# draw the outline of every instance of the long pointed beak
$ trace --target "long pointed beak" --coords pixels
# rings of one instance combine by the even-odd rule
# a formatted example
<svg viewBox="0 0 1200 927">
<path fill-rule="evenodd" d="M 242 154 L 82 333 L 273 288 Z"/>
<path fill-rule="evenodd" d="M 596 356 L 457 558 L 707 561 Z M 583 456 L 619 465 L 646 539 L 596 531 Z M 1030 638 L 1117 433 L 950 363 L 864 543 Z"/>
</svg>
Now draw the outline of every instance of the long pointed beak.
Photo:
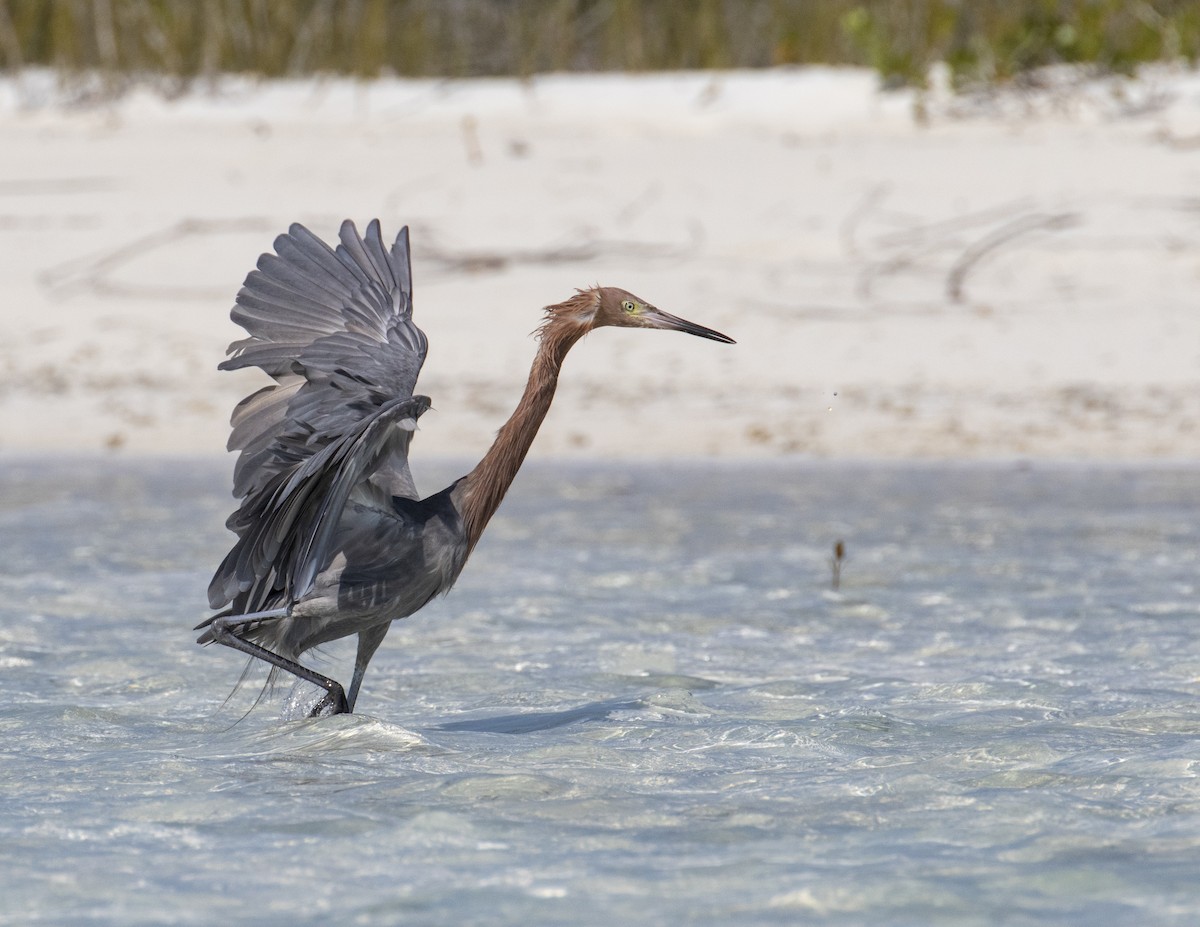
<svg viewBox="0 0 1200 927">
<path fill-rule="evenodd" d="M 675 316 L 656 308 L 649 308 L 642 316 L 643 320 L 655 328 L 678 331 L 727 344 L 733 344 L 737 342 L 728 336 L 714 330 Z"/>
</svg>

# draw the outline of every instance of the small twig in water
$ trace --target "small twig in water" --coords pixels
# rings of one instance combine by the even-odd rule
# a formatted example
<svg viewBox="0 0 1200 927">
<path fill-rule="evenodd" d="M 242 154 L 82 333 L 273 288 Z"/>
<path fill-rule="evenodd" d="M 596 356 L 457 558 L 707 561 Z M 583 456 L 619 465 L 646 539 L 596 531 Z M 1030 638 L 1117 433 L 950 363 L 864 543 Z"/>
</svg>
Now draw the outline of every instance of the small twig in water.
<svg viewBox="0 0 1200 927">
<path fill-rule="evenodd" d="M 833 550 L 834 552 L 831 560 L 832 574 L 832 590 L 837 591 L 840 587 L 841 571 L 845 556 L 845 546 L 843 541 L 840 539 L 835 542 Z"/>
</svg>

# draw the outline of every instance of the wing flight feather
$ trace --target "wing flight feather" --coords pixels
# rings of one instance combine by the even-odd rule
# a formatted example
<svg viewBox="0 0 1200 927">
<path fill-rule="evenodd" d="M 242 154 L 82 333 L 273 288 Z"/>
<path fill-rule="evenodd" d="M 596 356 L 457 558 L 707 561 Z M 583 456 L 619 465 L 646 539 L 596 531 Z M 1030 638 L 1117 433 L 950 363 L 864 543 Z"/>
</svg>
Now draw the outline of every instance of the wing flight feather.
<svg viewBox="0 0 1200 927">
<path fill-rule="evenodd" d="M 274 241 L 275 254 L 264 254 L 240 290 L 231 316 L 249 336 L 232 344 L 220 370 L 259 366 L 276 381 L 244 398 L 234 410 L 228 449 L 240 451 L 234 474 L 234 493 L 242 502 L 226 523 L 239 539 L 211 581 L 209 596 L 214 609 L 233 603 L 236 612 L 266 608 L 278 595 L 300 595 L 332 555 L 329 541 L 354 488 L 371 481 L 366 497 L 392 494 L 416 498 L 407 457 L 416 419 L 428 406 L 428 399 L 412 396 L 427 350 L 426 336 L 413 322 L 408 227 L 402 229 L 390 249 L 384 245 L 378 221 L 371 221 L 363 237 L 349 220 L 342 224 L 336 250 L 298 223 Z"/>
</svg>

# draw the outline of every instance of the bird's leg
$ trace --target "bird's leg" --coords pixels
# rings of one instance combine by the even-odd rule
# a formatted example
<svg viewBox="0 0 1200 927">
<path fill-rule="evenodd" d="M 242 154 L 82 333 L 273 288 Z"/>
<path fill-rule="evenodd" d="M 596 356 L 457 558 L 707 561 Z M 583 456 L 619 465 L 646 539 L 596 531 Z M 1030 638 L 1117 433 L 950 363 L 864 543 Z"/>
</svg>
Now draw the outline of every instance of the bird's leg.
<svg viewBox="0 0 1200 927">
<path fill-rule="evenodd" d="M 195 630 L 214 625 L 219 620 L 223 621 L 226 629 L 231 630 L 235 628 L 248 630 L 254 626 L 288 616 L 290 610 L 289 606 L 274 609 L 238 615 L 215 616 L 196 626 Z M 205 643 L 207 634 L 202 636 L 198 642 Z"/>
<path fill-rule="evenodd" d="M 266 662 L 326 690 L 326 694 L 309 713 L 310 718 L 318 716 L 331 707 L 333 714 L 346 713 L 350 711 L 343 688 L 338 682 L 236 635 L 234 628 L 251 622 L 243 619 L 260 620 L 268 613 L 259 613 L 253 616 L 232 616 L 215 618 L 210 627 L 211 640 Z"/>
<path fill-rule="evenodd" d="M 332 709 L 329 714 L 351 713 L 351 707 L 347 702 L 345 693 L 341 685 L 334 680 L 327 680 L 334 688 L 327 690 L 326 695 L 321 698 L 308 713 L 308 717 L 313 718 L 319 717 L 326 713 L 326 709 Z"/>
<path fill-rule="evenodd" d="M 373 626 L 359 632 L 358 637 L 358 644 L 355 665 L 348 696 L 348 711 L 353 711 L 362 680 L 369 661 L 384 638 L 392 622 L 386 621 L 381 624 Z"/>
</svg>

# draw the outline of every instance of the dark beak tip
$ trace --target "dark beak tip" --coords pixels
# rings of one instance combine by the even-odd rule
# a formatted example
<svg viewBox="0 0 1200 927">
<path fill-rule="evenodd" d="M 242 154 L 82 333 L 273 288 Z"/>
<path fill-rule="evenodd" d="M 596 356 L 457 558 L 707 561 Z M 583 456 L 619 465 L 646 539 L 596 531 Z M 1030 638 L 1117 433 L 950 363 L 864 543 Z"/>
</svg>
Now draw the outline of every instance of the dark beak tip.
<svg viewBox="0 0 1200 927">
<path fill-rule="evenodd" d="M 736 344 L 735 340 L 724 334 L 699 324 L 656 309 L 657 323 L 654 327 L 671 329 L 706 339 L 728 344 Z"/>
<path fill-rule="evenodd" d="M 685 322 L 677 329 L 683 332 L 707 339 L 722 343 L 731 344 L 736 344 L 735 340 L 722 333 L 694 323 L 689 322 Z"/>
<path fill-rule="evenodd" d="M 726 344 L 736 344 L 735 339 L 714 330 L 705 330 L 701 332 L 691 332 L 707 339 Z"/>
</svg>

